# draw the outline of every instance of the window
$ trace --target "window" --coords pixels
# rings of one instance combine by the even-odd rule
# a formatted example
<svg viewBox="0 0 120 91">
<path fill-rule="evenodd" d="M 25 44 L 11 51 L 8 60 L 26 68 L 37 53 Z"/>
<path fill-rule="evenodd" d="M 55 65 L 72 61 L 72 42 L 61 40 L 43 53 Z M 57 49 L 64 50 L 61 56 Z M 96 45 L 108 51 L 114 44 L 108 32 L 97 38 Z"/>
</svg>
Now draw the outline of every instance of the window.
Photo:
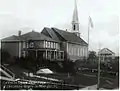
<svg viewBox="0 0 120 91">
<path fill-rule="evenodd" d="M 27 47 L 26 46 L 24 41 L 23 44 L 23 48 Z"/>
<path fill-rule="evenodd" d="M 29 48 L 33 48 L 34 47 L 34 43 L 32 42 L 30 42 L 29 46 L 31 47 Z"/>
<path fill-rule="evenodd" d="M 53 42 L 51 42 L 51 48 L 53 48 Z"/>
<path fill-rule="evenodd" d="M 81 46 L 80 53 L 82 57 L 82 55 L 83 53 L 82 48 Z"/>
<path fill-rule="evenodd" d="M 83 52 L 83 57 L 84 55 L 84 47 L 82 48 Z"/>
<path fill-rule="evenodd" d="M 75 30 L 75 24 L 73 27 L 73 30 Z"/>
<path fill-rule="evenodd" d="M 28 43 L 27 41 L 26 46 L 28 49 Z"/>
<path fill-rule="evenodd" d="M 56 49 L 58 49 L 58 43 L 56 43 Z"/>
<path fill-rule="evenodd" d="M 50 48 L 50 42 L 47 42 L 47 47 Z"/>
<path fill-rule="evenodd" d="M 75 57 L 75 48 L 73 46 L 73 54 Z"/>
<path fill-rule="evenodd" d="M 72 56 L 74 53 L 74 48 L 72 46 Z"/>
<path fill-rule="evenodd" d="M 46 42 L 44 40 L 43 44 L 44 42 L 43 47 L 45 48 L 46 47 L 45 44 Z"/>
<path fill-rule="evenodd" d="M 78 57 L 79 55 L 79 47 L 77 51 Z"/>
<path fill-rule="evenodd" d="M 79 56 L 81 56 L 81 50 L 80 49 L 82 48 L 79 48 Z"/>
<path fill-rule="evenodd" d="M 47 40 L 45 43 L 45 47 L 47 48 L 48 47 L 47 44 Z"/>
<path fill-rule="evenodd" d="M 56 48 L 56 43 L 54 43 L 54 48 Z"/>
<path fill-rule="evenodd" d="M 26 56 L 25 51 L 22 51 L 22 57 L 25 57 Z"/>
<path fill-rule="evenodd" d="M 86 56 L 86 48 L 84 48 L 84 56 Z"/>
</svg>

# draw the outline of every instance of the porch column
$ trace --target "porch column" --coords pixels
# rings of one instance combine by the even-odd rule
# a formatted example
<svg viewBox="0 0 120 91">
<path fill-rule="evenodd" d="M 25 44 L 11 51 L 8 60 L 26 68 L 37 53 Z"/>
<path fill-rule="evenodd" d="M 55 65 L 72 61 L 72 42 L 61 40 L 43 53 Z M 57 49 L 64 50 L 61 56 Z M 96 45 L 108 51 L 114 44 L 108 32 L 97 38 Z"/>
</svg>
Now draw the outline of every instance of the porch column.
<svg viewBox="0 0 120 91">
<path fill-rule="evenodd" d="M 54 60 L 55 58 L 55 50 L 54 52 Z"/>
<path fill-rule="evenodd" d="M 64 51 L 63 53 L 63 60 L 64 58 Z"/>
<path fill-rule="evenodd" d="M 26 50 L 26 56 L 28 56 L 28 50 Z"/>
<path fill-rule="evenodd" d="M 51 59 L 51 55 L 52 57 L 51 49 L 50 51 L 50 61 Z"/>
<path fill-rule="evenodd" d="M 47 58 L 47 49 L 46 51 L 46 60 Z"/>
<path fill-rule="evenodd" d="M 37 53 L 38 51 L 36 49 L 36 59 L 38 55 Z"/>
<path fill-rule="evenodd" d="M 56 59 L 58 59 L 58 51 L 56 51 Z"/>
</svg>

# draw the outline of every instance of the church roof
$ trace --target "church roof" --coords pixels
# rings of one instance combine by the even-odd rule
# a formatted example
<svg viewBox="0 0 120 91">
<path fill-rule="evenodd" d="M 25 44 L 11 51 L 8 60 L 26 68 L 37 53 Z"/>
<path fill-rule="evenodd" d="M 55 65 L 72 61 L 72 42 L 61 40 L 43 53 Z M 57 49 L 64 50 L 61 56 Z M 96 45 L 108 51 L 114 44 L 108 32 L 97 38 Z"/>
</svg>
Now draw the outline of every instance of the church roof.
<svg viewBox="0 0 120 91">
<path fill-rule="evenodd" d="M 88 45 L 84 40 L 73 33 L 59 29 L 55 28 L 46 28 L 46 27 L 42 30 L 41 34 L 42 33 L 45 35 L 50 37 L 55 40 L 60 42 L 61 41 L 67 41 L 73 43 L 75 43 L 83 45 Z"/>
<path fill-rule="evenodd" d="M 98 53 L 99 54 L 115 54 L 115 53 L 111 51 L 111 50 L 107 48 L 105 48 L 101 49 Z"/>
<path fill-rule="evenodd" d="M 66 41 L 79 44 L 84 45 L 88 45 L 84 40 L 73 33 L 62 30 L 55 28 L 51 28 L 58 34 Z"/>
</svg>

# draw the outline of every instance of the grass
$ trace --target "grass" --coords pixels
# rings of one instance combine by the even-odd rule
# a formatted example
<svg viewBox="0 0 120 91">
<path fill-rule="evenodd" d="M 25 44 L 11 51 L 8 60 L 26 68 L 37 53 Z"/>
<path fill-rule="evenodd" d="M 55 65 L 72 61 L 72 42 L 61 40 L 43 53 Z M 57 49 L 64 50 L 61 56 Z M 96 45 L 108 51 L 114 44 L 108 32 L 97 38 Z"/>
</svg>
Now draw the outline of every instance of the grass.
<svg viewBox="0 0 120 91">
<path fill-rule="evenodd" d="M 101 88 L 112 89 L 120 87 L 119 86 L 119 76 L 109 77 L 111 76 L 105 75 L 107 76 L 102 77 L 104 76 L 101 76 L 100 81 L 100 86 Z M 88 72 L 84 73 L 86 72 L 81 72 L 80 75 L 87 74 L 88 76 L 85 77 L 83 81 L 86 81 L 90 84 L 92 83 L 97 84 L 97 76 L 92 76 L 90 77 L 89 75 L 96 75 L 94 74 L 98 75 L 96 73 Z M 78 83 L 80 81 L 79 79 Z M 83 84 L 85 82 L 81 83 Z M 87 79 L 85 79 L 86 77 Z M 80 77 L 81 79 L 81 76 Z M 88 79 L 88 78 L 89 78 L 90 79 Z M 78 80 L 78 79 L 77 78 L 77 80 Z"/>
<path fill-rule="evenodd" d="M 77 85 L 81 87 L 84 87 L 97 84 L 97 77 L 86 76 L 83 74 L 93 75 L 97 75 L 97 73 L 88 72 L 86 71 L 87 72 L 80 71 L 80 72 L 76 74 L 69 77 L 68 78 L 68 74 L 66 73 L 61 73 L 47 74 L 48 75 L 44 74 L 39 74 L 39 76 L 49 77 L 50 78 L 54 78 L 59 80 L 63 80 L 64 82 L 62 83 L 66 84 Z M 111 77 L 107 75 L 105 75 L 105 78 L 101 78 L 100 81 L 100 87 L 104 88 L 111 89 L 119 87 L 119 85 L 118 87 L 119 83 L 118 81 L 119 81 L 118 77 Z M 22 69 L 18 67 L 15 66 L 10 68 L 12 72 L 13 71 L 18 77 L 23 76 L 25 80 L 26 79 L 28 80 L 43 81 L 52 82 L 54 81 L 49 81 L 45 79 L 33 77 L 29 77 L 21 75 L 21 72 L 26 71 L 25 69 Z M 108 76 L 110 79 L 107 79 Z M 111 83 L 113 84 L 110 84 Z"/>
</svg>

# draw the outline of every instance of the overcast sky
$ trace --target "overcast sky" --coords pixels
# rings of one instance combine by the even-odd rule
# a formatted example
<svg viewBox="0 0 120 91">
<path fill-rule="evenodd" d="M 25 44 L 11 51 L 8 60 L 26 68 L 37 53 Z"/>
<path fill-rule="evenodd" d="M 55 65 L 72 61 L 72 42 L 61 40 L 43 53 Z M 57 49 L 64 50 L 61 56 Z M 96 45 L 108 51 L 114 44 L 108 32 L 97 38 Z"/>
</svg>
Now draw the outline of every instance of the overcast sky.
<svg viewBox="0 0 120 91">
<path fill-rule="evenodd" d="M 0 39 L 11 35 L 17 35 L 18 31 L 18 30 L 22 30 L 22 33 L 25 33 L 32 30 L 33 29 L 36 31 L 41 32 L 41 30 L 45 27 L 54 27 L 62 29 L 68 29 L 68 31 L 71 31 L 71 23 L 73 14 L 74 4 L 74 0 L 0 0 Z M 91 16 L 94 26 L 94 29 L 90 29 L 90 50 L 98 51 L 98 48 L 108 48 L 114 52 L 118 55 L 119 43 L 119 30 L 118 11 L 118 6 L 119 0 L 77 0 L 77 5 L 79 17 L 80 27 L 81 36 L 87 43 L 88 23 L 88 16 Z"/>
</svg>

